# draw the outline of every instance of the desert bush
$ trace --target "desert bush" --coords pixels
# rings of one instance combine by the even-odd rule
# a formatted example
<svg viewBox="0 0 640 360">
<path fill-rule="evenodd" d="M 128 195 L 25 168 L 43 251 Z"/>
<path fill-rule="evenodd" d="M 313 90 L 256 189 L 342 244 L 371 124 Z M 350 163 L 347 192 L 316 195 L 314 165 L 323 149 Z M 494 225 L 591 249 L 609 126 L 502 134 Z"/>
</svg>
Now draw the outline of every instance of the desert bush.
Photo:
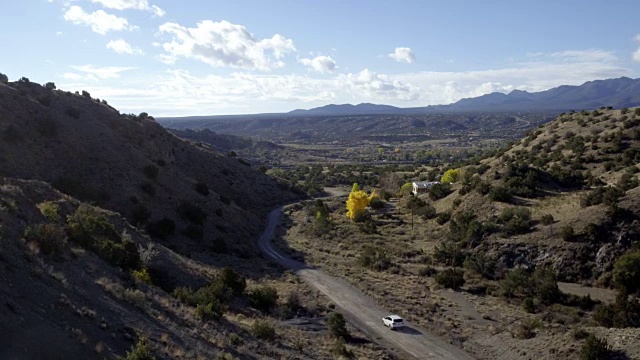
<svg viewBox="0 0 640 360">
<path fill-rule="evenodd" d="M 508 272 L 505 277 L 500 283 L 500 286 L 502 291 L 502 295 L 508 297 L 513 297 L 519 294 L 526 293 L 524 290 L 529 284 L 529 279 L 530 275 L 527 271 L 521 268 L 517 268 Z"/>
<path fill-rule="evenodd" d="M 438 214 L 436 220 L 439 225 L 443 225 L 449 221 L 451 217 L 451 213 L 449 212 L 443 212 Z"/>
<path fill-rule="evenodd" d="M 500 215 L 498 220 L 503 226 L 503 233 L 508 236 L 519 234 L 523 234 L 531 231 L 531 213 L 529 209 L 522 207 L 514 208 L 508 207 L 510 208 L 504 208 Z"/>
<path fill-rule="evenodd" d="M 372 198 L 370 203 L 369 206 L 373 209 L 381 209 L 385 206 L 385 202 L 379 198 L 375 197 L 376 198 Z"/>
<path fill-rule="evenodd" d="M 519 326 L 515 329 L 514 337 L 521 339 L 530 339 L 536 336 L 536 330 L 542 326 L 542 322 L 537 318 L 527 318 L 521 322 Z"/>
<path fill-rule="evenodd" d="M 271 341 L 275 340 L 277 336 L 275 329 L 272 324 L 268 321 L 264 320 L 256 320 L 253 324 L 251 328 L 251 333 L 257 338 L 262 340 Z"/>
<path fill-rule="evenodd" d="M 59 205 L 54 202 L 48 201 L 41 203 L 37 205 L 38 208 L 42 214 L 44 216 L 50 221 L 54 221 L 58 219 Z"/>
<path fill-rule="evenodd" d="M 159 168 L 155 165 L 152 164 L 148 165 L 143 168 L 143 172 L 146 177 L 150 179 L 156 179 L 159 173 Z"/>
<path fill-rule="evenodd" d="M 327 323 L 328 328 L 331 335 L 337 338 L 348 339 L 350 335 L 346 327 L 346 321 L 341 313 L 333 312 L 328 316 Z"/>
<path fill-rule="evenodd" d="M 3 73 L 0 73 L 0 83 L 7 84 L 9 80 L 7 75 Z"/>
<path fill-rule="evenodd" d="M 152 282 L 151 277 L 146 267 L 142 267 L 141 269 L 132 271 L 132 274 L 135 279 L 143 283 L 148 284 L 152 284 Z"/>
<path fill-rule="evenodd" d="M 209 302 L 205 304 L 197 304 L 195 311 L 197 317 L 204 321 L 211 320 L 217 320 L 221 318 L 223 313 L 218 306 L 216 302 Z"/>
<path fill-rule="evenodd" d="M 580 354 L 580 360 L 596 360 L 609 359 L 611 355 L 611 350 L 606 339 L 598 339 L 594 334 L 589 334 L 586 339 L 585 343 L 582 348 Z"/>
<path fill-rule="evenodd" d="M 446 269 L 436 274 L 435 279 L 436 283 L 446 288 L 457 289 L 465 284 L 464 273 L 463 271 L 454 269 Z"/>
<path fill-rule="evenodd" d="M 489 192 L 489 199 L 492 201 L 504 202 L 507 203 L 512 201 L 513 196 L 508 188 L 504 186 L 494 186 Z"/>
<path fill-rule="evenodd" d="M 636 294 L 640 293 L 640 251 L 634 251 L 621 256 L 616 262 L 614 266 L 613 279 L 614 283 L 620 290 L 626 294 Z"/>
<path fill-rule="evenodd" d="M 387 251 L 379 247 L 370 246 L 366 246 L 363 250 L 358 260 L 359 264 L 363 267 L 378 271 L 383 271 L 387 269 L 392 265 L 390 260 L 387 255 Z"/>
<path fill-rule="evenodd" d="M 65 249 L 67 242 L 67 237 L 64 229 L 56 224 L 50 223 L 46 224 L 38 224 L 35 228 L 27 227 L 24 234 L 24 237 L 27 242 L 32 242 L 36 243 L 41 251 L 46 255 L 50 255 L 61 256 Z"/>
<path fill-rule="evenodd" d="M 541 224 L 546 226 L 554 223 L 554 219 L 552 215 L 550 214 L 546 214 L 542 216 L 540 220 Z"/>
<path fill-rule="evenodd" d="M 66 113 L 69 116 L 75 119 L 79 119 L 81 114 L 80 109 L 76 107 L 70 106 L 72 107 L 67 108 Z"/>
<path fill-rule="evenodd" d="M 268 285 L 258 287 L 251 292 L 249 297 L 251 306 L 265 313 L 269 313 L 277 304 L 278 296 L 277 290 L 273 287 Z"/>
<path fill-rule="evenodd" d="M 243 294 L 246 288 L 246 280 L 243 276 L 239 274 L 229 267 L 225 267 L 218 276 L 217 280 L 221 282 L 222 286 L 230 290 L 232 295 L 239 296 Z M 276 298 L 277 301 L 277 295 Z"/>
<path fill-rule="evenodd" d="M 565 241 L 570 242 L 575 240 L 576 236 L 576 235 L 572 226 L 568 225 L 565 225 L 567 226 L 562 227 L 560 234 L 562 239 Z"/>
<path fill-rule="evenodd" d="M 465 259 L 465 254 L 462 250 L 459 244 L 449 241 L 444 241 L 435 247 L 433 257 L 436 262 L 444 265 L 453 266 L 462 266 Z"/>
<path fill-rule="evenodd" d="M 426 267 L 421 268 L 418 273 L 421 276 L 426 276 L 430 277 L 435 275 L 439 272 L 434 267 L 428 266 L 424 266 Z"/>
<path fill-rule="evenodd" d="M 496 266 L 496 262 L 485 254 L 479 252 L 479 253 L 472 254 L 466 257 L 464 261 L 463 266 L 467 269 L 473 272 L 482 276 L 483 278 L 491 280 L 495 279 Z"/>
<path fill-rule="evenodd" d="M 127 352 L 126 360 L 155 360 L 155 357 L 153 356 L 148 344 L 148 339 L 145 337 L 141 337 L 131 350 Z"/>
<path fill-rule="evenodd" d="M 448 184 L 434 184 L 429 190 L 429 196 L 433 201 L 443 198 L 447 196 L 452 192 L 451 190 L 451 186 Z"/>
<path fill-rule="evenodd" d="M 338 358 L 343 358 L 350 359 L 354 357 L 354 353 L 346 348 L 346 345 L 345 340 L 341 338 L 337 338 L 334 343 L 332 347 L 331 352 Z"/>
<path fill-rule="evenodd" d="M 45 95 L 47 96 L 41 96 L 36 99 L 38 102 L 44 106 L 49 107 L 51 103 L 52 99 L 53 98 L 49 95 Z"/>
<path fill-rule="evenodd" d="M 195 190 L 199 193 L 204 196 L 207 196 L 209 193 L 209 189 L 207 185 L 199 182 L 194 185 Z"/>
<path fill-rule="evenodd" d="M 154 196 L 156 192 L 156 190 L 154 186 L 149 182 L 147 181 L 143 181 L 140 185 L 140 189 L 147 194 L 151 196 Z"/>
<path fill-rule="evenodd" d="M 174 234 L 176 225 L 173 220 L 165 217 L 155 222 L 149 223 L 146 228 L 149 234 L 154 237 L 158 237 L 164 239 Z"/>
<path fill-rule="evenodd" d="M 535 301 L 533 298 L 529 297 L 523 301 L 523 302 L 522 306 L 525 311 L 529 313 L 535 313 L 537 309 L 536 308 Z"/>
</svg>

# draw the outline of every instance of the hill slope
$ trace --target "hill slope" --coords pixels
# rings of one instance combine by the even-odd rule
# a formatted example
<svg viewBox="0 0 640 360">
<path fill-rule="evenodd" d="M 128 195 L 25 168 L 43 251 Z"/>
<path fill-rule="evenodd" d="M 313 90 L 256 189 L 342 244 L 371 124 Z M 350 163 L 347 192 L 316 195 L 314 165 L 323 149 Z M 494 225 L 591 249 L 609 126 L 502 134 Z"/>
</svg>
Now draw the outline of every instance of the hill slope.
<svg viewBox="0 0 640 360">
<path fill-rule="evenodd" d="M 214 239 L 222 239 L 240 251 L 251 251 L 251 240 L 260 230 L 265 214 L 277 204 L 296 197 L 285 186 L 253 169 L 246 163 L 194 145 L 168 132 L 148 116 L 121 115 L 114 109 L 87 96 L 81 96 L 61 91 L 51 91 L 36 84 L 11 82 L 10 86 L 0 85 L 0 175 L 28 179 L 37 179 L 51 183 L 61 191 L 120 213 L 130 221 L 181 252 L 200 251 L 208 247 Z"/>
</svg>

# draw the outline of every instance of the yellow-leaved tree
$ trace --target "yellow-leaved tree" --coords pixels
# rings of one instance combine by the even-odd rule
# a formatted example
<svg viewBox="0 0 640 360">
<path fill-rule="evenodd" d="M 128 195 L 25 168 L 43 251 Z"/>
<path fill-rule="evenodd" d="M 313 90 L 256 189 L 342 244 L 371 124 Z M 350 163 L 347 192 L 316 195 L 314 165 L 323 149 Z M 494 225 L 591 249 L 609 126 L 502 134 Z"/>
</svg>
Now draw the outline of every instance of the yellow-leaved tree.
<svg viewBox="0 0 640 360">
<path fill-rule="evenodd" d="M 444 174 L 441 179 L 441 183 L 454 183 L 458 181 L 460 176 L 460 170 L 452 169 L 448 169 Z"/>
<path fill-rule="evenodd" d="M 359 212 L 364 210 L 370 204 L 370 199 L 366 192 L 360 189 L 357 183 L 354 183 L 353 187 L 346 204 L 347 208 L 347 215 L 350 219 L 354 219 Z"/>
</svg>

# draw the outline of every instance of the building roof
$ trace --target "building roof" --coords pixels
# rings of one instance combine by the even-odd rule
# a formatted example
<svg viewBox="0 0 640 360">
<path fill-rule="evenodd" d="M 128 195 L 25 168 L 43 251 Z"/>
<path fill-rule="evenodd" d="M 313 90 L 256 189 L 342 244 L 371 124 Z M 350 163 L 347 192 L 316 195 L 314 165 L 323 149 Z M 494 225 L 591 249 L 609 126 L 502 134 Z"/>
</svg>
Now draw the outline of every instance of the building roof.
<svg viewBox="0 0 640 360">
<path fill-rule="evenodd" d="M 425 187 L 429 187 L 435 184 L 440 184 L 440 182 L 439 181 L 427 182 L 421 182 L 417 181 L 419 182 L 413 182 L 414 186 L 415 186 L 419 188 Z"/>
</svg>

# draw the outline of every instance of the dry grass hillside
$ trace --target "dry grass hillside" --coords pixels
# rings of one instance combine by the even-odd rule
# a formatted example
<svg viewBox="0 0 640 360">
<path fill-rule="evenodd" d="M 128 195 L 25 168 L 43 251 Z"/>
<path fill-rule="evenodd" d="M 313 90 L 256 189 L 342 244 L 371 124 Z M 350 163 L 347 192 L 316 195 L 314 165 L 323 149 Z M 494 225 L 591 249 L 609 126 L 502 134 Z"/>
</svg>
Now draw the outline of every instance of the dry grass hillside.
<svg viewBox="0 0 640 360">
<path fill-rule="evenodd" d="M 65 193 L 108 209 L 119 212 L 137 227 L 146 229 L 153 237 L 182 253 L 196 253 L 214 248 L 217 243 L 224 242 L 234 251 L 252 255 L 251 239 L 259 232 L 267 211 L 276 205 L 297 197 L 288 188 L 254 169 L 244 160 L 225 156 L 191 144 L 166 131 L 149 116 L 123 115 L 105 103 L 89 97 L 46 88 L 35 83 L 18 82 L 0 86 L 0 175 L 18 178 L 44 180 Z"/>
<path fill-rule="evenodd" d="M 160 245 L 131 225 L 117 213 L 97 208 L 60 193 L 44 182 L 0 178 L 0 280 L 4 285 L 0 290 L 0 322 L 0 359 L 22 359 L 115 358 L 129 354 L 128 359 L 308 359 L 331 359 L 336 354 L 345 353 L 364 358 L 387 358 L 383 349 L 372 344 L 354 329 L 349 328 L 356 345 L 338 346 L 327 331 L 326 319 L 331 313 L 327 300 L 320 298 L 295 277 L 258 259 L 244 260 L 241 266 L 230 257 L 226 259 L 237 271 L 221 270 L 203 262 L 191 260 Z M 150 269 L 163 269 L 170 274 L 182 274 L 201 279 L 192 289 L 203 288 L 193 296 L 185 286 L 180 291 L 168 292 L 155 285 L 162 279 Z M 277 293 L 268 307 L 257 294 Z"/>
<path fill-rule="evenodd" d="M 279 245 L 293 256 L 345 278 L 389 309 L 438 334 L 482 359 L 547 359 L 638 358 L 640 354 L 640 304 L 637 284 L 640 225 L 640 181 L 638 177 L 640 158 L 640 109 L 605 110 L 565 114 L 533 131 L 525 138 L 490 157 L 458 169 L 453 184 L 433 186 L 428 193 L 380 202 L 354 221 L 345 216 L 345 196 L 290 207 Z M 599 341 L 608 341 L 609 350 L 604 350 Z M 418 172 L 413 174 L 416 179 L 427 174 Z"/>
</svg>

